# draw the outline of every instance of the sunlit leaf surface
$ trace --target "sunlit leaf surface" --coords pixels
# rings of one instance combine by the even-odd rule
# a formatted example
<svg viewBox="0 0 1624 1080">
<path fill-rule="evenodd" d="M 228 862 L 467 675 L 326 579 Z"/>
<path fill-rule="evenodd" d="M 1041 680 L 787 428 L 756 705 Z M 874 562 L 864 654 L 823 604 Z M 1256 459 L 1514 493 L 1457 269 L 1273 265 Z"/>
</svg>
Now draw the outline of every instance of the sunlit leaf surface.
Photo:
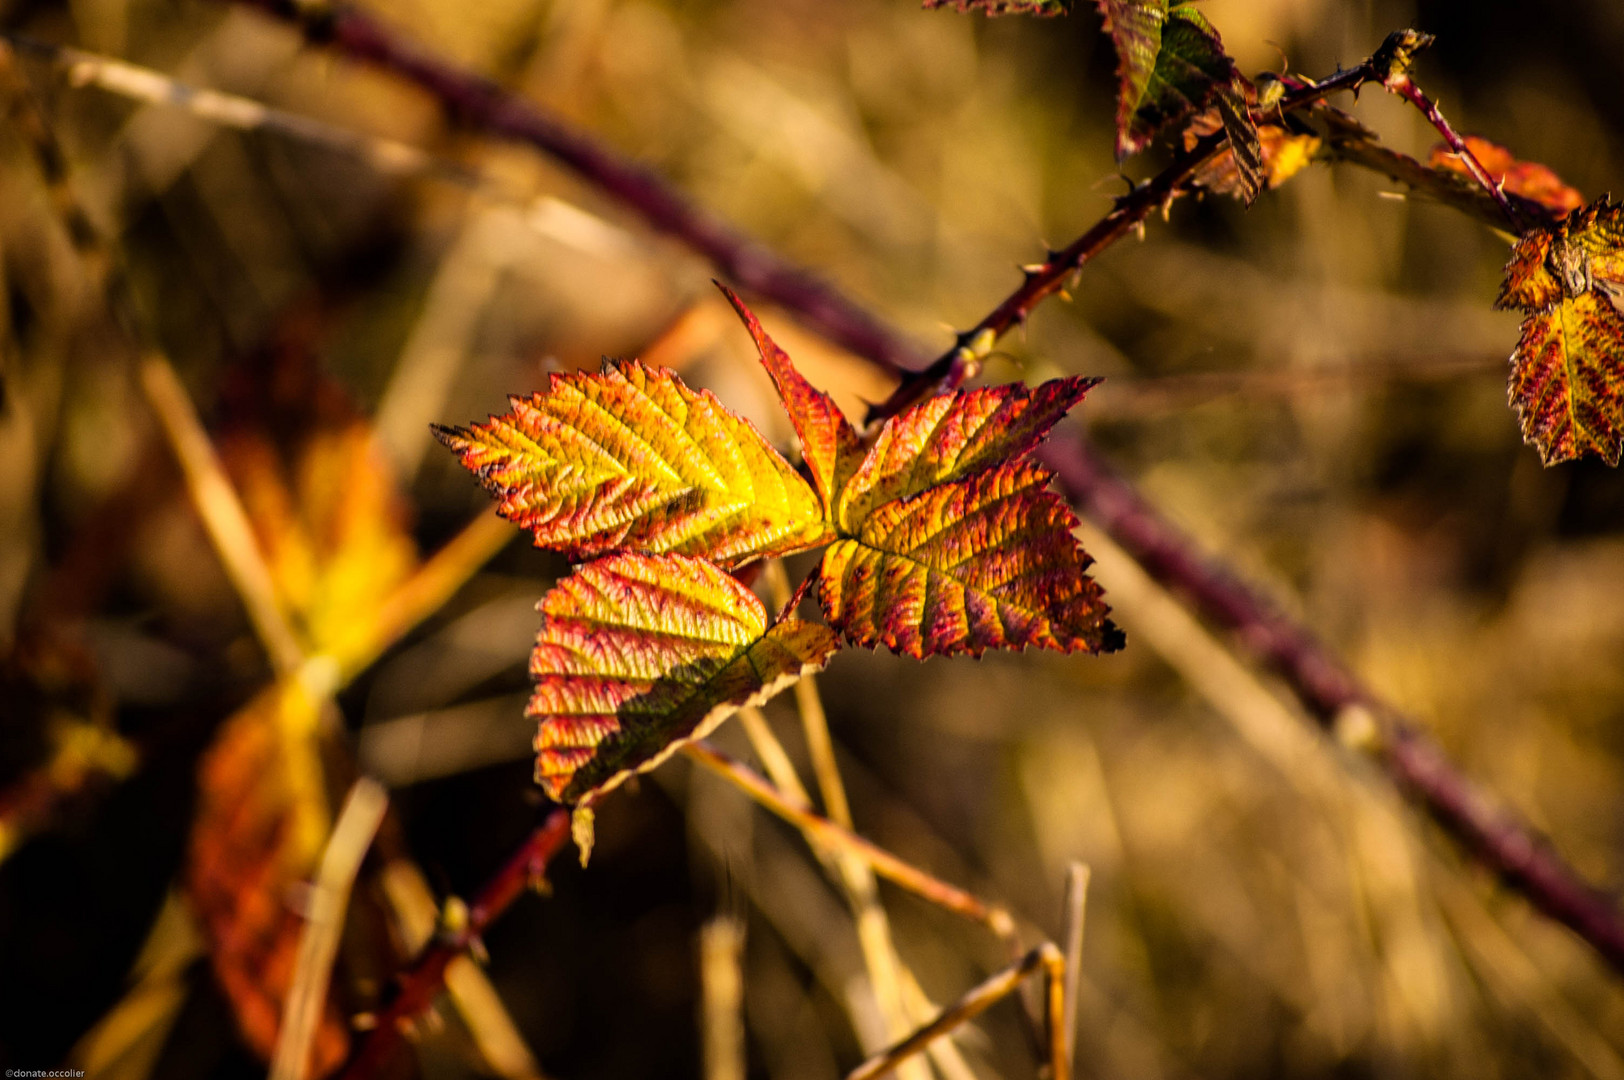
<svg viewBox="0 0 1624 1080">
<path fill-rule="evenodd" d="M 885 504 L 866 517 L 854 538 L 840 540 L 828 549 L 818 572 L 817 594 L 830 623 L 856 644 L 887 647 L 913 657 L 1035 646 L 1063 651 L 1111 652 L 1123 646 L 1123 636 L 1108 619 L 1101 588 L 1084 573 L 1091 562 L 1071 533 L 1077 521 L 1060 496 L 1046 489 L 1052 475 L 1032 463 L 1011 462 L 961 481 L 938 485 L 910 498 Z"/>
<path fill-rule="evenodd" d="M 548 392 L 510 400 L 514 411 L 470 428 L 436 428 L 436 432 L 499 501 L 499 514 L 532 531 L 537 544 L 579 560 L 614 550 L 700 554 L 726 565 L 814 546 L 825 534 L 817 494 L 747 421 L 728 411 L 709 392 L 691 390 L 667 369 L 646 367 L 637 361 L 607 361 L 601 373 L 556 375 Z"/>
<path fill-rule="evenodd" d="M 620 554 L 589 563 L 558 584 L 541 602 L 544 622 L 529 665 L 537 684 L 527 713 L 538 720 L 536 777 L 555 799 L 572 804 L 596 798 L 634 772 L 651 769 L 688 740 L 700 738 L 743 705 L 762 701 L 810 670 L 821 668 L 839 645 L 828 628 L 789 617 L 771 625 L 763 605 L 751 591 L 718 567 L 698 558 Z"/>
<path fill-rule="evenodd" d="M 931 398 L 885 422 L 869 454 L 844 488 L 836 518 L 844 535 L 854 533 L 871 512 L 886 502 L 911 496 L 934 485 L 964 478 L 1031 453 L 1073 405 L 1078 404 L 1099 379 L 1069 377 L 1048 381 L 1035 388 L 1012 384 L 965 390 Z"/>
</svg>

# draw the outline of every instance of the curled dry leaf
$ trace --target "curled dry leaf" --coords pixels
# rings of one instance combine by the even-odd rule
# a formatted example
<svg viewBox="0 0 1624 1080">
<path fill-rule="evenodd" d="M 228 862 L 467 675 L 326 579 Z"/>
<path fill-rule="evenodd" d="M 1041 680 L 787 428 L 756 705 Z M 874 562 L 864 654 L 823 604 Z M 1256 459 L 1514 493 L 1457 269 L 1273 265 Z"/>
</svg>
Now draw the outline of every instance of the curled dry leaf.
<svg viewBox="0 0 1624 1080">
<path fill-rule="evenodd" d="M 1594 454 L 1616 467 L 1624 450 L 1624 317 L 1618 304 L 1624 295 L 1624 208 L 1604 197 L 1555 226 L 1534 228 L 1520 239 L 1508 264 L 1498 306 L 1520 308 L 1526 313 L 1514 358 L 1508 397 L 1518 411 L 1524 440 L 1535 446 L 1546 465 Z"/>
<path fill-rule="evenodd" d="M 1560 215 L 1571 213 L 1584 205 L 1583 195 L 1576 189 L 1568 185 L 1549 167 L 1540 163 L 1520 161 L 1508 150 L 1488 140 L 1475 136 L 1465 136 L 1464 143 L 1492 180 L 1508 193 L 1539 204 Z M 1447 145 L 1439 143 L 1431 150 L 1428 161 L 1430 166 L 1468 177 L 1472 175 L 1460 156 Z"/>
<path fill-rule="evenodd" d="M 570 804 L 593 801 L 635 772 L 651 769 L 689 740 L 701 738 L 737 709 L 766 699 L 808 671 L 821 668 L 839 645 L 827 628 L 789 617 L 772 624 L 759 598 L 729 574 L 703 559 L 676 555 L 654 556 L 619 554 L 592 561 L 558 584 L 542 601 L 543 625 L 529 665 L 537 684 L 527 713 L 538 720 L 536 777 L 554 799 Z"/>
<path fill-rule="evenodd" d="M 1238 162 L 1232 146 L 1226 146 L 1194 172 L 1193 182 L 1204 189 L 1246 201 L 1254 190 L 1271 190 L 1285 183 L 1309 165 L 1324 141 L 1311 131 L 1297 131 L 1278 123 L 1261 123 L 1256 126 L 1261 164 L 1255 171 L 1244 170 Z M 1222 121 L 1214 109 L 1195 118 L 1185 129 L 1183 142 L 1186 149 L 1191 149 L 1204 137 L 1222 129 Z"/>
<path fill-rule="evenodd" d="M 499 501 L 498 513 L 533 532 L 537 546 L 556 549 L 575 561 L 612 551 L 697 554 L 729 565 L 815 546 L 824 533 L 817 495 L 749 422 L 724 408 L 709 392 L 692 390 L 666 368 L 651 369 L 634 361 L 606 361 L 602 373 L 554 375 L 549 392 L 511 400 L 514 411 L 466 429 L 436 427 L 435 432 Z"/>
<path fill-rule="evenodd" d="M 1106 31 L 1111 37 L 1118 59 L 1117 155 L 1122 158 L 1145 149 L 1161 131 L 1175 129 L 1211 105 L 1222 127 L 1228 133 L 1243 196 L 1248 202 L 1261 188 L 1263 159 L 1258 132 L 1248 113 L 1254 92 L 1224 50 L 1219 33 L 1190 0 L 1097 0 Z"/>
</svg>

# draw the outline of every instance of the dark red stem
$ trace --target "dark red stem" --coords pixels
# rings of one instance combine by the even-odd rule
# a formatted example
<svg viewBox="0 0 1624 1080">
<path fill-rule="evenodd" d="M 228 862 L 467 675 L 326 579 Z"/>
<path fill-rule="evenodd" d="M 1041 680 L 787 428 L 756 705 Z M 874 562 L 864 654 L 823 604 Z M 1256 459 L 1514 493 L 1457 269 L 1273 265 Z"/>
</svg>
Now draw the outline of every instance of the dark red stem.
<svg viewBox="0 0 1624 1080">
<path fill-rule="evenodd" d="M 343 1073 L 342 1080 L 365 1080 L 380 1075 L 415 1021 L 427 1011 L 443 988 L 448 964 L 468 951 L 481 937 L 487 928 L 524 892 L 543 876 L 548 865 L 570 837 L 570 815 L 558 809 L 537 827 L 484 886 L 467 912 L 466 922 L 453 931 L 443 932 L 433 939 L 404 976 L 398 994 L 377 1018 L 377 1023 Z"/>
<path fill-rule="evenodd" d="M 1350 705 L 1365 704 L 1385 723 L 1379 760 L 1408 798 L 1424 807 L 1443 828 L 1543 912 L 1575 931 L 1619 971 L 1624 973 L 1624 922 L 1613 902 L 1588 885 L 1523 819 L 1496 807 L 1417 728 L 1385 707 L 1310 633 L 1217 563 L 1162 517 L 1081 438 L 1057 436 L 1042 451 L 1079 508 L 1135 557 L 1160 582 L 1184 594 L 1208 619 L 1231 630 L 1273 667 L 1322 724 L 1332 721 Z M 695 208 L 651 173 L 481 78 L 425 52 L 358 10 L 340 7 L 317 17 L 302 16 L 287 0 L 240 0 L 299 23 L 310 41 L 328 43 L 352 58 L 368 60 L 425 88 L 468 125 L 524 142 L 566 164 L 652 223 L 708 257 L 736 283 L 793 311 L 811 329 L 894 373 L 931 369 L 911 341 L 815 277 Z M 1318 100 L 1333 90 L 1395 80 L 1426 36 L 1403 32 L 1391 36 L 1368 62 L 1319 84 L 1289 84 L 1293 107 Z M 1078 264 L 1028 280 L 977 326 L 1006 330 L 1061 285 Z M 1138 220 L 1123 219 L 1121 207 L 1063 251 L 1086 260 L 1131 229 L 1159 204 L 1136 189 Z M 1181 168 L 1217 147 L 1205 140 L 1176 163 Z M 1156 192 L 1174 192 L 1166 173 Z"/>
<path fill-rule="evenodd" d="M 1520 233 L 1526 230 L 1527 223 L 1508 198 L 1501 185 L 1493 180 L 1474 153 L 1444 117 L 1434 102 L 1404 73 L 1388 79 L 1384 84 L 1385 88 L 1414 105 L 1438 131 L 1451 149 L 1461 160 L 1473 177 L 1487 192 L 1500 208 L 1514 231 Z"/>
<path fill-rule="evenodd" d="M 287 0 L 237 0 L 298 24 L 310 42 L 328 45 L 350 58 L 370 62 L 418 85 L 439 101 L 453 119 L 466 127 L 533 146 L 570 169 L 598 189 L 639 213 L 653 228 L 672 235 L 703 256 L 741 288 L 794 311 L 817 333 L 858 355 L 873 358 L 894 370 L 908 370 L 924 362 L 914 344 L 812 273 L 787 261 L 686 198 L 647 168 L 506 91 L 499 84 L 440 59 L 360 9 L 344 5 L 300 5 Z"/>
<path fill-rule="evenodd" d="M 1374 696 L 1316 637 L 1222 565 L 1204 555 L 1195 542 L 1171 525 L 1122 477 L 1081 441 L 1055 438 L 1038 451 L 1085 516 L 1129 552 L 1151 576 L 1177 590 L 1212 622 L 1236 633 L 1247 648 L 1283 677 L 1321 725 L 1330 728 L 1352 708 L 1367 708 L 1380 725 L 1377 759 L 1409 799 L 1420 804 L 1451 835 L 1543 912 L 1572 929 L 1619 971 L 1624 972 L 1624 924 L 1613 899 L 1590 886 L 1528 823 L 1498 805 L 1457 770 L 1434 740 Z"/>
<path fill-rule="evenodd" d="M 1213 133 L 1180 154 L 1162 172 L 1118 200 L 1113 210 L 1067 247 L 1050 253 L 1042 264 L 1025 268 L 1022 284 L 970 330 L 960 334 L 954 347 L 923 369 L 905 373 L 901 383 L 886 401 L 870 408 L 867 419 L 869 424 L 896 414 L 928 396 L 955 388 L 972 374 L 977 340 L 996 339 L 1023 322 L 1042 301 L 1060 291 L 1067 279 L 1089 261 L 1139 227 L 1155 212 L 1176 197 L 1201 167 L 1225 146 L 1228 137 L 1222 131 Z M 1367 82 L 1380 81 L 1381 75 L 1369 61 L 1317 83 L 1305 82 L 1293 87 L 1280 101 L 1257 111 L 1257 118 L 1276 115 L 1315 104 L 1334 92 L 1356 90 Z"/>
</svg>

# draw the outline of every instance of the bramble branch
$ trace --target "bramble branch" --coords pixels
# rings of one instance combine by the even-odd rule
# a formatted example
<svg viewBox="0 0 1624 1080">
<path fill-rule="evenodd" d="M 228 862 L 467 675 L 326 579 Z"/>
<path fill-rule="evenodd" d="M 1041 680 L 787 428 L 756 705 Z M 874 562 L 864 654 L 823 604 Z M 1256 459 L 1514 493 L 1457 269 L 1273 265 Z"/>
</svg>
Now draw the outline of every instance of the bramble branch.
<svg viewBox="0 0 1624 1080">
<path fill-rule="evenodd" d="M 1471 852 L 1541 910 L 1574 931 L 1624 973 L 1624 920 L 1610 899 L 1593 889 L 1524 820 L 1493 805 L 1420 730 L 1384 706 L 1313 635 L 1208 556 L 1162 516 L 1084 440 L 1056 435 L 1042 452 L 1081 512 L 1092 518 L 1162 583 L 1184 594 L 1208 619 L 1236 633 L 1294 692 L 1323 724 L 1333 723 L 1347 705 L 1365 705 L 1388 722 L 1375 756 L 1404 792 Z M 894 373 L 928 369 L 923 353 L 906 337 L 825 283 L 698 209 L 649 171 L 484 79 L 442 60 L 356 8 L 299 7 L 287 0 L 237 0 L 296 23 L 311 44 L 324 44 L 353 59 L 371 63 L 423 88 L 467 126 L 527 144 L 565 164 L 650 223 L 706 256 L 737 284 L 792 311 L 810 330 Z M 1027 281 L 978 325 L 1008 329 L 1041 297 L 1058 290 L 1069 271 Z M 1326 94 L 1384 78 L 1368 63 L 1320 83 L 1290 89 L 1278 107 L 1299 108 L 1319 102 Z M 1130 222 L 1119 233 L 1103 222 L 1065 250 L 1090 257 L 1109 235 L 1125 235 L 1138 222 Z M 1177 160 L 1186 168 L 1218 146 L 1204 142 Z M 1146 216 L 1161 204 L 1136 190 Z M 1155 191 L 1172 192 L 1167 175 Z"/>
<path fill-rule="evenodd" d="M 363 1080 L 380 1074 L 414 1021 L 428 1010 L 443 987 L 448 964 L 475 946 L 484 932 L 520 895 L 543 877 L 548 865 L 569 840 L 569 813 L 558 809 L 535 829 L 481 890 L 458 927 L 437 937 L 405 975 L 399 993 L 378 1017 L 376 1025 L 343 1073 L 343 1080 Z"/>
</svg>

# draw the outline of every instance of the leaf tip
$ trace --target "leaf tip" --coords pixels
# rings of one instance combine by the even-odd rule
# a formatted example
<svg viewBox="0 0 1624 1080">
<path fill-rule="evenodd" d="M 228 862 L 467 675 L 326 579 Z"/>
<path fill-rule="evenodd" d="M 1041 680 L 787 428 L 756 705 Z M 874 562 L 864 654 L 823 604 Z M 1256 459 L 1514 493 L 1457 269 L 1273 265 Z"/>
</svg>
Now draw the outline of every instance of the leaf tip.
<svg viewBox="0 0 1624 1080">
<path fill-rule="evenodd" d="M 573 811 L 571 817 L 571 835 L 579 851 L 580 864 L 584 869 L 588 865 L 595 838 L 595 812 L 589 805 L 579 805 Z"/>
</svg>

